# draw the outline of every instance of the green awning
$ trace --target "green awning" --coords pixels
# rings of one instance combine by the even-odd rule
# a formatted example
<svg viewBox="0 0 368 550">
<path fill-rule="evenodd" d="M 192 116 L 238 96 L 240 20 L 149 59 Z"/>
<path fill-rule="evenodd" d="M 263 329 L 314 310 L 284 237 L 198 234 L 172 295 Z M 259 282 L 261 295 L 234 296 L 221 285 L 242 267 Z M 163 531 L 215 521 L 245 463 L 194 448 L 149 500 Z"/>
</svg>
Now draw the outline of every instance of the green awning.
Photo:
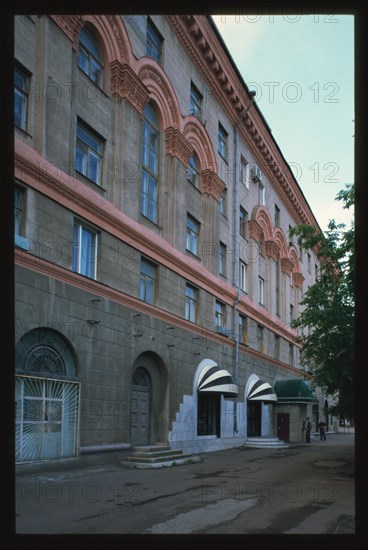
<svg viewBox="0 0 368 550">
<path fill-rule="evenodd" d="M 312 389 L 306 380 L 302 379 L 288 379 L 276 381 L 274 385 L 274 389 L 277 396 L 278 403 L 304 403 L 319 402 L 315 395 Z"/>
</svg>

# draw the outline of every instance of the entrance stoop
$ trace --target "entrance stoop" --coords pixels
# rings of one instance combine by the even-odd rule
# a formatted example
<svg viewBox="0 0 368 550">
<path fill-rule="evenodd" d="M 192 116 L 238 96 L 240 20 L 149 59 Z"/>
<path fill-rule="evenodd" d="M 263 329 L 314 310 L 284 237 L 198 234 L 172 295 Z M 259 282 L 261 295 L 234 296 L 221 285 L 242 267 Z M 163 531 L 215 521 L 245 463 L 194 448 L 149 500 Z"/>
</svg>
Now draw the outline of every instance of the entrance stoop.
<svg viewBox="0 0 368 550">
<path fill-rule="evenodd" d="M 132 455 L 125 460 L 120 462 L 121 465 L 125 467 L 142 469 L 168 467 L 185 464 L 200 462 L 203 460 L 199 455 L 185 454 L 180 450 L 174 450 L 166 444 L 159 443 L 154 445 L 134 446 L 132 449 Z"/>
<path fill-rule="evenodd" d="M 248 447 L 257 448 L 289 448 L 289 445 L 282 440 L 277 438 L 267 437 L 258 436 L 260 437 L 248 437 L 244 445 L 244 446 Z"/>
</svg>

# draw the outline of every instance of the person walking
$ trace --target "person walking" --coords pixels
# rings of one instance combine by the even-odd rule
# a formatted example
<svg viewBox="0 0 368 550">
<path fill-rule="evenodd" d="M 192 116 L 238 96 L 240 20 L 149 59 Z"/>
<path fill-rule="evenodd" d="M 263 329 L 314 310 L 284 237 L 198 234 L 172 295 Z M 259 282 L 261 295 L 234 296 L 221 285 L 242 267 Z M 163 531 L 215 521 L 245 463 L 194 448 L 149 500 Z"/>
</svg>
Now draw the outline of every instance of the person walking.
<svg viewBox="0 0 368 550">
<path fill-rule="evenodd" d="M 310 419 L 308 416 L 306 419 L 306 442 L 309 443 L 310 443 L 311 426 Z"/>
<path fill-rule="evenodd" d="M 320 421 L 318 425 L 320 434 L 320 440 L 326 442 L 326 437 L 325 430 L 326 424 L 323 420 L 321 421 Z"/>
</svg>

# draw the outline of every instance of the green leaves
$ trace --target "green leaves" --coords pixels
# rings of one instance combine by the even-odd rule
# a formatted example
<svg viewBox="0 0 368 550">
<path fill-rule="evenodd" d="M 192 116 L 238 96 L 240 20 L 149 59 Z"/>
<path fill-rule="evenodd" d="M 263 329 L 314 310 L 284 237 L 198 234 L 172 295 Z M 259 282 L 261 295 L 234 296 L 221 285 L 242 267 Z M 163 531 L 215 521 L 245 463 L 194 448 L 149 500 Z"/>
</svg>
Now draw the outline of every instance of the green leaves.
<svg viewBox="0 0 368 550">
<path fill-rule="evenodd" d="M 349 229 L 332 219 L 325 234 L 318 232 L 315 227 L 308 225 L 300 225 L 290 230 L 290 234 L 297 235 L 297 244 L 305 249 L 313 249 L 320 262 L 320 275 L 315 284 L 308 289 L 301 303 L 303 307 L 300 315 L 292 324 L 293 328 L 303 329 L 304 335 L 297 337 L 303 345 L 302 364 L 312 381 L 327 393 L 336 397 L 335 411 L 342 417 L 354 418 L 353 388 L 354 370 L 354 343 L 355 307 L 354 284 L 355 276 L 354 223 Z M 343 208 L 349 208 L 354 205 L 354 184 L 348 184 L 337 196 L 337 200 L 343 201 Z"/>
</svg>

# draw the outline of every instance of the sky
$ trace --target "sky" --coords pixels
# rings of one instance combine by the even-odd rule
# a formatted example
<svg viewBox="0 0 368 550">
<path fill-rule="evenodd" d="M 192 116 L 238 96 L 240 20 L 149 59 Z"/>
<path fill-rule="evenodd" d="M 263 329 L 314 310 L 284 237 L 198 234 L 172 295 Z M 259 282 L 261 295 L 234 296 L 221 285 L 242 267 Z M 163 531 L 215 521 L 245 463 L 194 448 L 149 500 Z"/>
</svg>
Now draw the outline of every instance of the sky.
<svg viewBox="0 0 368 550">
<path fill-rule="evenodd" d="M 256 91 L 256 102 L 271 129 L 273 136 L 292 170 L 322 230 L 326 230 L 328 221 L 333 218 L 339 223 L 350 225 L 353 214 L 352 210 L 343 209 L 340 201 L 335 200 L 336 194 L 354 179 L 354 16 L 350 15 L 242 15 L 226 15 L 212 16 L 248 88 Z"/>
</svg>

